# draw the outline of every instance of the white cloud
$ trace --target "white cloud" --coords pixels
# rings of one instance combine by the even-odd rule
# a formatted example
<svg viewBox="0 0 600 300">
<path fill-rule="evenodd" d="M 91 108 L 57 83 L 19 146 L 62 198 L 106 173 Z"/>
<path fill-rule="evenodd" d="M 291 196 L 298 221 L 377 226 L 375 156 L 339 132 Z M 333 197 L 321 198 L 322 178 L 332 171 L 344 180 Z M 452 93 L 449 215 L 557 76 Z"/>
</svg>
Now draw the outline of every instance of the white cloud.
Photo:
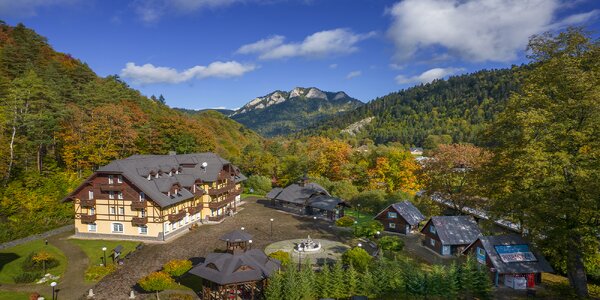
<svg viewBox="0 0 600 300">
<path fill-rule="evenodd" d="M 517 53 L 525 48 L 531 35 L 540 33 L 556 27 L 581 23 L 597 16 L 598 12 L 592 12 L 569 16 L 562 20 L 555 20 L 555 15 L 561 8 L 563 4 L 560 0 L 498 0 L 494 1 L 480 0 L 465 1 L 461 0 L 404 0 L 394 5 L 388 12 L 393 17 L 393 22 L 388 31 L 388 35 L 393 41 L 396 47 L 395 58 L 400 61 L 406 61 L 415 55 L 419 50 L 440 46 L 452 55 L 471 61 L 499 61 L 504 62 L 511 61 L 517 58 Z"/>
<path fill-rule="evenodd" d="M 362 75 L 362 72 L 358 70 L 356 71 L 352 71 L 347 74 L 346 79 L 351 79 Z"/>
<path fill-rule="evenodd" d="M 457 73 L 465 69 L 459 68 L 434 68 L 424 72 L 419 75 L 409 77 L 402 75 L 398 75 L 395 79 L 398 84 L 419 83 L 427 83 L 431 82 L 436 79 L 440 79 Z"/>
<path fill-rule="evenodd" d="M 337 64 L 333 63 L 335 64 L 330 64 L 329 67 L 331 69 L 336 69 L 338 66 L 338 64 Z"/>
<path fill-rule="evenodd" d="M 21 17 L 36 16 L 38 8 L 60 5 L 66 5 L 75 4 L 79 0 L 0 0 L 0 16 L 14 16 Z"/>
<path fill-rule="evenodd" d="M 139 84 L 168 83 L 181 83 L 195 78 L 200 79 L 211 77 L 223 78 L 238 77 L 256 69 L 256 66 L 251 64 L 244 64 L 234 61 L 225 62 L 217 61 L 205 66 L 198 65 L 180 72 L 173 68 L 155 66 L 151 64 L 137 65 L 132 62 L 128 62 L 125 67 L 121 71 L 121 77 L 131 79 L 134 83 Z"/>
<path fill-rule="evenodd" d="M 166 14 L 180 14 L 191 13 L 205 9 L 212 9 L 222 7 L 230 6 L 236 3 L 248 2 L 250 0 L 138 0 L 132 3 L 134 11 L 143 22 L 149 23 L 153 23 L 157 21 Z"/>
<path fill-rule="evenodd" d="M 260 40 L 254 43 L 241 46 L 236 52 L 243 54 L 258 54 L 259 58 L 264 60 L 289 58 L 294 57 L 309 57 L 313 58 L 352 53 L 358 51 L 357 43 L 374 36 L 374 32 L 363 34 L 357 34 L 347 29 L 341 28 L 317 32 L 306 37 L 302 42 L 284 43 L 284 36 L 274 36 L 270 38 Z"/>
</svg>

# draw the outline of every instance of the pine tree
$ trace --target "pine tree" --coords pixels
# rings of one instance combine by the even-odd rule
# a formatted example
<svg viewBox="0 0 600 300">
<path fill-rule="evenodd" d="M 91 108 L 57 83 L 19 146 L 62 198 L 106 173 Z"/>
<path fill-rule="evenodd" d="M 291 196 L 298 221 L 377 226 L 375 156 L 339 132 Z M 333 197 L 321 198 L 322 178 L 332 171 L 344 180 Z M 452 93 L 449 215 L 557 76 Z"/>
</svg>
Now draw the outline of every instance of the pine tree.
<svg viewBox="0 0 600 300">
<path fill-rule="evenodd" d="M 318 274 L 317 279 L 319 294 L 320 298 L 330 298 L 332 294 L 332 276 L 331 271 L 329 265 L 325 265 L 321 268 L 321 272 Z"/>
<path fill-rule="evenodd" d="M 285 295 L 286 299 L 293 300 L 300 300 L 302 296 L 301 289 L 302 287 L 299 278 L 299 274 L 296 268 L 288 268 L 284 274 L 283 294 Z"/>
<path fill-rule="evenodd" d="M 300 288 L 301 299 L 306 300 L 311 300 L 317 298 L 316 275 L 312 266 L 310 259 L 306 259 L 303 263 L 303 267 L 299 274 Z"/>
<path fill-rule="evenodd" d="M 360 275 L 353 266 L 351 263 L 346 270 L 345 284 L 347 291 L 350 297 L 357 294 L 359 286 L 359 277 Z"/>
<path fill-rule="evenodd" d="M 341 260 L 337 260 L 333 266 L 331 270 L 331 274 L 332 296 L 334 298 L 343 298 L 348 296 L 347 290 L 345 284 L 344 276 L 344 272 Z"/>
<path fill-rule="evenodd" d="M 268 281 L 268 284 L 265 290 L 264 295 L 267 300 L 285 300 L 283 290 L 284 280 L 282 272 L 278 271 L 270 277 Z"/>
<path fill-rule="evenodd" d="M 376 284 L 374 280 L 373 276 L 369 269 L 367 267 L 361 276 L 360 281 L 358 287 L 358 291 L 360 295 L 370 297 L 375 297 L 378 295 L 373 295 L 372 291 L 373 291 Z"/>
</svg>

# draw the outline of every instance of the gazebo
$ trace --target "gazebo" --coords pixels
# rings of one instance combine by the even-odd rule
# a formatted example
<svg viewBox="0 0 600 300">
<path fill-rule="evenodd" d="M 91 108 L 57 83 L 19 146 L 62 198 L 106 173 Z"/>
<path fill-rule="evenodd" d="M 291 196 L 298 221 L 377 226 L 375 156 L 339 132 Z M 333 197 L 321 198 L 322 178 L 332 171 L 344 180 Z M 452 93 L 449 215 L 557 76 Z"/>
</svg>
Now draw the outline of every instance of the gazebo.
<svg viewBox="0 0 600 300">
<path fill-rule="evenodd" d="M 240 230 L 234 230 L 220 237 L 219 239 L 226 242 L 227 252 L 232 253 L 239 251 L 244 251 L 248 249 L 248 243 L 252 243 L 252 235 Z"/>
<path fill-rule="evenodd" d="M 189 273 L 198 276 L 202 278 L 202 300 L 230 299 L 258 299 L 264 288 L 265 284 L 267 278 L 280 268 L 280 262 L 267 256 L 264 252 L 258 249 L 248 249 L 247 244 L 252 236 L 242 231 L 232 231 L 219 239 L 227 242 L 227 253 L 209 253 L 203 263 L 193 268 Z"/>
</svg>

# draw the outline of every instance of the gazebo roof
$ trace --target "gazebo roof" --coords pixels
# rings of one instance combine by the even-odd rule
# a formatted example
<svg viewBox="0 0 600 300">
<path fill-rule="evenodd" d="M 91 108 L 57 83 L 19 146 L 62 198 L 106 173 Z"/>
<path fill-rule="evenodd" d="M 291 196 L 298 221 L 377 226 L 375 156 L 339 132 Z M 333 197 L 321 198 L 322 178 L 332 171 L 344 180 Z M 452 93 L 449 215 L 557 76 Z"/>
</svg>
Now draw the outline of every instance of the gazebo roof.
<svg viewBox="0 0 600 300">
<path fill-rule="evenodd" d="M 220 237 L 220 240 L 230 242 L 246 242 L 252 239 L 252 235 L 240 230 L 235 230 L 228 233 L 227 233 Z"/>
<path fill-rule="evenodd" d="M 280 261 L 268 257 L 261 250 L 253 249 L 242 253 L 231 254 L 229 253 L 210 253 L 207 257 L 204 263 L 193 268 L 189 273 L 218 284 L 223 285 L 248 282 L 259 281 L 268 277 L 274 272 L 280 268 Z"/>
</svg>

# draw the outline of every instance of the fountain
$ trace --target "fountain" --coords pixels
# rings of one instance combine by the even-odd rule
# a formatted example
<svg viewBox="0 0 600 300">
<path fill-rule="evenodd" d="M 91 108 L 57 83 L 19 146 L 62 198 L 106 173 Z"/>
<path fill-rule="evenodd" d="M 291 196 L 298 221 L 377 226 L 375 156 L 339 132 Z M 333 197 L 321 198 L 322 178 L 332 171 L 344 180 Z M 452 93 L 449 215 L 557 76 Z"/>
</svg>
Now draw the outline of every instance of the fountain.
<svg viewBox="0 0 600 300">
<path fill-rule="evenodd" d="M 303 253 L 310 252 L 315 252 L 320 250 L 321 248 L 321 244 L 312 240 L 309 235 L 307 239 L 303 240 L 294 247 L 294 251 L 297 252 L 305 252 Z"/>
</svg>

